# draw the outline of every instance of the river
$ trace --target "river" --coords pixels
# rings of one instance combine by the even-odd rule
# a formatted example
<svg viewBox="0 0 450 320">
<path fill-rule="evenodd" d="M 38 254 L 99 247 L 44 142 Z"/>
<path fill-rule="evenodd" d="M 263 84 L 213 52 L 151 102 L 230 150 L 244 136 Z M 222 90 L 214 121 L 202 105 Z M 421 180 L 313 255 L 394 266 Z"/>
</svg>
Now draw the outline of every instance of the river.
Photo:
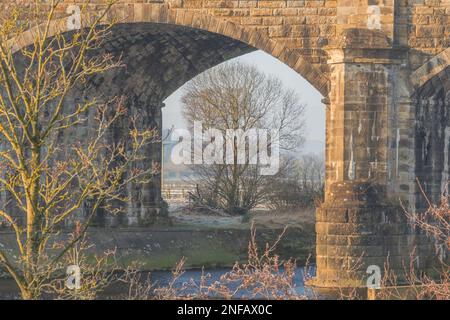
<svg viewBox="0 0 450 320">
<path fill-rule="evenodd" d="M 198 284 L 201 281 L 202 275 L 207 275 L 205 284 L 207 285 L 219 280 L 221 276 L 230 271 L 230 268 L 213 268 L 211 269 L 204 269 L 203 271 L 199 269 L 185 270 L 177 279 L 173 284 L 175 288 L 181 288 L 185 284 L 193 281 Z M 304 284 L 304 267 L 297 267 L 295 274 L 294 283 L 293 287 L 296 293 L 300 295 L 305 295 L 311 298 L 316 296 L 314 292 Z M 0 299 L 17 299 L 18 297 L 14 282 L 10 279 L 0 279 Z M 168 285 L 173 279 L 171 271 L 152 271 L 150 275 L 151 282 L 155 284 L 158 287 L 163 287 Z M 248 293 L 244 291 L 237 295 L 236 298 L 246 298 Z M 308 275 L 314 275 L 315 270 L 313 266 L 309 268 Z M 115 287 L 113 296 L 115 296 L 119 293 Z M 111 298 L 111 294 L 106 294 L 103 298 Z M 140 279 L 146 279 L 148 275 L 144 274 Z M 185 293 L 192 293 L 191 288 L 185 291 Z M 234 289 L 233 286 L 230 285 L 230 289 Z M 118 290 L 126 289 L 122 287 Z"/>
</svg>

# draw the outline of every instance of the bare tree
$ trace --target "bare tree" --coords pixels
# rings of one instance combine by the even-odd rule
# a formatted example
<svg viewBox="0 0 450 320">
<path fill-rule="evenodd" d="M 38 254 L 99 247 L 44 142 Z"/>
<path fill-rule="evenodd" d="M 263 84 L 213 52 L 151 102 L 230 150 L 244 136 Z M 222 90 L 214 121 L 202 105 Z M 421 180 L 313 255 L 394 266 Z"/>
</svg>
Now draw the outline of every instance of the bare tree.
<svg viewBox="0 0 450 320">
<path fill-rule="evenodd" d="M 253 129 L 261 129 L 274 130 L 277 136 L 271 136 L 279 140 L 281 149 L 294 149 L 301 145 L 304 124 L 303 119 L 304 106 L 299 101 L 299 97 L 291 90 L 283 88 L 281 81 L 258 71 L 256 67 L 234 62 L 223 64 L 200 75 L 190 82 L 182 99 L 184 106 L 184 117 L 191 125 L 195 121 L 201 121 L 205 129 L 212 128 L 220 130 L 226 135 L 228 130 L 241 130 L 246 133 Z M 257 205 L 265 198 L 265 177 L 259 173 L 260 164 L 252 164 L 247 154 L 244 163 L 239 163 L 237 150 L 240 146 L 240 142 L 235 139 L 232 144 L 234 160 L 232 164 L 197 165 L 194 169 L 199 182 L 196 194 L 194 198 L 203 205 L 211 207 L 224 209 L 231 214 L 244 214 Z M 246 140 L 245 144 L 250 144 L 250 140 Z"/>
<path fill-rule="evenodd" d="M 99 50 L 116 21 L 107 21 L 106 16 L 114 1 L 108 2 L 96 16 L 88 16 L 87 11 L 88 0 L 80 6 L 81 28 L 65 33 L 50 36 L 63 1 L 52 0 L 46 2 L 36 1 L 20 11 L 13 7 L 10 12 L 2 15 L 0 29 L 0 172 L 0 193 L 9 195 L 7 203 L 2 203 L 0 209 L 0 225 L 5 225 L 15 233 L 16 247 L 0 248 L 0 268 L 6 271 L 16 282 L 24 299 L 40 298 L 43 290 L 60 271 L 60 261 L 64 260 L 85 233 L 93 215 L 101 207 L 107 212 L 115 210 L 110 204 L 126 200 L 123 190 L 129 182 L 145 182 L 151 179 L 152 169 L 129 170 L 133 163 L 143 159 L 140 149 L 157 138 L 153 129 L 140 131 L 132 124 L 128 133 L 127 142 L 107 143 L 106 136 L 111 125 L 127 115 L 122 98 L 118 97 L 102 105 L 94 99 L 67 106 L 67 99 L 74 87 L 83 84 L 93 76 L 121 66 L 120 62 L 110 55 L 99 54 Z M 77 236 L 62 241 L 58 235 L 60 228 L 83 208 L 86 218 L 78 228 Z M 34 27 L 33 42 L 25 48 L 17 49 L 14 39 L 21 36 L 24 31 Z M 70 136 L 78 125 L 89 127 L 88 134 L 80 140 L 75 134 L 61 145 L 61 136 Z M 86 114 L 95 115 L 94 120 L 87 125 Z"/>
</svg>

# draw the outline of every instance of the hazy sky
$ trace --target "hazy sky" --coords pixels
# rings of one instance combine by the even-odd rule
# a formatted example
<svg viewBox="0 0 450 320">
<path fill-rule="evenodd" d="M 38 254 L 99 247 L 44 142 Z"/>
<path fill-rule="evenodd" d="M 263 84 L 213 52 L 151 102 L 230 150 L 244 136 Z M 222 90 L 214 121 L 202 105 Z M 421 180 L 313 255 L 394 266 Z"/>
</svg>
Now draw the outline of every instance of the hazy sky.
<svg viewBox="0 0 450 320">
<path fill-rule="evenodd" d="M 323 152 L 325 137 L 325 108 L 321 101 L 322 97 L 321 94 L 296 72 L 275 58 L 261 51 L 257 51 L 235 58 L 235 60 L 255 65 L 259 69 L 264 72 L 277 76 L 283 83 L 287 87 L 294 89 L 298 94 L 305 105 L 306 103 L 305 117 L 306 127 L 305 134 L 306 142 L 301 152 L 307 153 L 311 152 L 318 153 Z M 169 128 L 173 125 L 177 128 L 182 128 L 186 126 L 181 112 L 182 108 L 181 97 L 183 94 L 183 86 L 165 100 L 166 107 L 163 110 L 163 128 Z"/>
</svg>

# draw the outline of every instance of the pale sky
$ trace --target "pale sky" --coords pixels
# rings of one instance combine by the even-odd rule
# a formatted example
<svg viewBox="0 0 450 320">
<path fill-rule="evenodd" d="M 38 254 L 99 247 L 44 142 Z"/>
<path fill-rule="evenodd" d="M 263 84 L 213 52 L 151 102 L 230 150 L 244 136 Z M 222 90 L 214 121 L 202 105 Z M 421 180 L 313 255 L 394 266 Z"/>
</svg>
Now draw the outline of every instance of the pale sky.
<svg viewBox="0 0 450 320">
<path fill-rule="evenodd" d="M 322 97 L 320 93 L 302 77 L 292 69 L 275 58 L 261 51 L 257 51 L 235 58 L 235 60 L 254 65 L 263 72 L 277 76 L 283 83 L 287 87 L 291 88 L 296 91 L 304 104 L 306 104 L 305 117 L 306 126 L 305 135 L 306 143 L 300 151 L 303 153 L 323 153 L 325 137 L 325 107 L 321 102 Z M 183 86 L 164 101 L 166 106 L 163 110 L 163 128 L 169 128 L 173 125 L 177 128 L 182 128 L 186 127 L 181 111 L 182 109 L 181 97 L 183 94 Z"/>
</svg>

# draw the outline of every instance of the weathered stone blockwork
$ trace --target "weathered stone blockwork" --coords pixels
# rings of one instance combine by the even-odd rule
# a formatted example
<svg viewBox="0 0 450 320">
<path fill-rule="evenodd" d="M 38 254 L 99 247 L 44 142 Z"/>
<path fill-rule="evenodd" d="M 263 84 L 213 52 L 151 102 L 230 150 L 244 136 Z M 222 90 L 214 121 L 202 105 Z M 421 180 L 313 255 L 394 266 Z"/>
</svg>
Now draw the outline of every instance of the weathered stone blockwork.
<svg viewBox="0 0 450 320">
<path fill-rule="evenodd" d="M 409 265 L 410 251 L 415 238 L 409 235 L 408 226 L 403 215 L 399 214 L 398 208 L 386 201 L 386 187 L 358 180 L 353 181 L 338 182 L 331 186 L 332 190 L 328 195 L 327 202 L 317 210 L 317 221 L 316 225 L 317 241 L 317 279 L 316 284 L 320 286 L 358 286 L 362 284 L 367 276 L 364 271 L 371 265 L 383 266 L 389 261 L 391 271 L 401 275 L 403 263 Z"/>
</svg>

